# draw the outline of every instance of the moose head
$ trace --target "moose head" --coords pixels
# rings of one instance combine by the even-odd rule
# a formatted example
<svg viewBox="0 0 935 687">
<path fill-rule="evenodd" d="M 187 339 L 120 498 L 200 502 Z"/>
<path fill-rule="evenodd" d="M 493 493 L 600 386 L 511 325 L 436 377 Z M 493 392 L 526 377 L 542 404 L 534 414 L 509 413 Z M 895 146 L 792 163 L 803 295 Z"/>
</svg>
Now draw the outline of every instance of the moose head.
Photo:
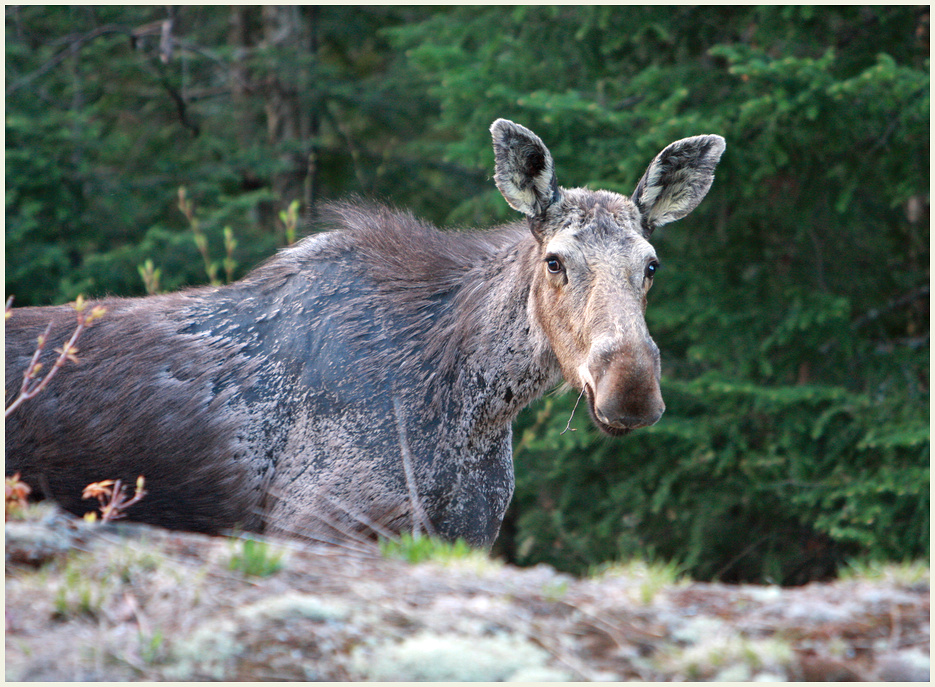
<svg viewBox="0 0 935 687">
<path fill-rule="evenodd" d="M 702 201 L 713 181 L 713 172 L 726 146 L 723 138 L 716 135 L 695 136 L 674 142 L 661 151 L 650 164 L 630 198 L 612 192 L 562 188 L 558 185 L 550 152 L 532 130 L 500 118 L 491 125 L 496 166 L 494 181 L 509 205 L 525 215 L 537 245 L 538 267 L 530 288 L 530 308 L 547 336 L 566 382 L 586 396 L 593 422 L 607 434 L 618 435 L 657 423 L 665 409 L 660 389 L 660 355 L 644 320 L 647 298 L 659 262 L 649 239 L 655 228 L 686 216 Z"/>
</svg>

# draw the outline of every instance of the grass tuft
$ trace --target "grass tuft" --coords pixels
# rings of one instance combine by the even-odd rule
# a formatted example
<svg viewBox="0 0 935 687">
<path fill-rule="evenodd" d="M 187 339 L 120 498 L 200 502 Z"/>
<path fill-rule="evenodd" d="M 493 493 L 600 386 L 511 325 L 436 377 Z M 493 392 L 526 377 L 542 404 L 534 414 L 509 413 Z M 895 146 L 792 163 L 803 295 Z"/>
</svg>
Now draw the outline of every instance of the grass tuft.
<svg viewBox="0 0 935 687">
<path fill-rule="evenodd" d="M 396 558 L 412 563 L 418 563 L 426 561 L 446 562 L 456 560 L 469 558 L 476 553 L 462 538 L 452 542 L 439 539 L 433 537 L 404 533 L 397 539 L 384 539 L 380 541 L 380 553 L 387 558 Z"/>
<path fill-rule="evenodd" d="M 233 571 L 239 571 L 248 576 L 267 577 L 273 575 L 284 567 L 283 557 L 284 553 L 280 551 L 276 551 L 267 542 L 253 539 L 241 539 L 240 552 L 234 551 L 229 562 L 229 569 Z"/>
</svg>

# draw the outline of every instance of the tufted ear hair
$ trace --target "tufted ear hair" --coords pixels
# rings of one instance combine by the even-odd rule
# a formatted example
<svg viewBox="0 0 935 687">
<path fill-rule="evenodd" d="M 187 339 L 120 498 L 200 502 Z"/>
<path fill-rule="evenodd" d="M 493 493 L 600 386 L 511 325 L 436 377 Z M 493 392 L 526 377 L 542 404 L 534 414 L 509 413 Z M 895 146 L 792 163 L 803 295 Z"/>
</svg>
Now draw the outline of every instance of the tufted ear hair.
<svg viewBox="0 0 935 687">
<path fill-rule="evenodd" d="M 650 164 L 633 193 L 631 198 L 641 212 L 644 231 L 648 237 L 655 228 L 679 219 L 690 213 L 704 198 L 713 183 L 715 167 L 726 147 L 724 138 L 717 135 L 701 135 L 673 142 L 660 152 Z"/>
<path fill-rule="evenodd" d="M 559 200 L 560 196 L 554 170 L 554 164 L 550 153 L 539 137 L 527 128 L 505 119 L 497 119 L 490 128 L 495 156 L 495 183 L 510 206 L 531 218 L 542 218 L 549 207 Z"/>
</svg>

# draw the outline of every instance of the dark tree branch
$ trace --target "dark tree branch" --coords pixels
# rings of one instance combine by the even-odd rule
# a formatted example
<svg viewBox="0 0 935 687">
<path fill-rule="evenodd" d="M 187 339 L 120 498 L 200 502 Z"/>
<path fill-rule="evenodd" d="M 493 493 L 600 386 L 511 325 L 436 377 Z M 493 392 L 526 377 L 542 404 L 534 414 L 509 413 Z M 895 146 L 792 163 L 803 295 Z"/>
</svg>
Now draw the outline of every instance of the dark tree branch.
<svg viewBox="0 0 935 687">
<path fill-rule="evenodd" d="M 928 297 L 930 290 L 929 285 L 923 285 L 892 299 L 878 308 L 873 308 L 851 322 L 850 329 L 854 331 L 892 311 L 908 305 L 918 299 Z M 928 341 L 928 334 L 921 337 L 911 337 L 903 339 L 893 340 L 887 344 L 877 343 L 877 352 L 883 351 L 886 346 L 894 343 L 917 348 Z M 821 345 L 817 351 L 824 356 L 840 343 L 839 337 L 833 337 Z"/>
<path fill-rule="evenodd" d="M 103 36 L 116 33 L 133 38 L 134 32 L 125 26 L 109 24 L 98 28 L 84 34 L 73 37 L 69 42 L 69 46 L 59 52 L 36 70 L 20 78 L 6 88 L 6 97 L 28 85 L 53 69 L 69 56 L 75 54 L 92 41 Z"/>
<path fill-rule="evenodd" d="M 928 297 L 930 289 L 928 285 L 923 285 L 889 301 L 880 307 L 872 309 L 852 322 L 851 327 L 855 330 L 889 312 L 902 307 L 920 298 Z"/>
<path fill-rule="evenodd" d="M 200 126 L 189 118 L 185 99 L 179 91 L 173 87 L 167 78 L 161 77 L 160 80 L 167 93 L 174 101 L 181 124 L 192 131 L 193 137 L 199 136 L 200 132 Z"/>
<path fill-rule="evenodd" d="M 172 53 L 172 46 L 179 44 L 172 34 L 173 19 L 154 21 L 132 29 L 122 25 L 110 24 L 99 27 L 83 34 L 67 37 L 68 46 L 57 53 L 36 70 L 16 80 L 4 92 L 9 96 L 52 70 L 68 57 L 76 54 L 87 45 L 104 35 L 119 34 L 129 37 L 134 47 L 139 38 L 149 35 L 160 35 L 159 58 L 164 65 Z M 179 115 L 180 122 L 196 136 L 200 134 L 200 127 L 188 117 L 185 99 L 169 82 L 163 73 L 159 73 L 157 77 L 175 104 Z"/>
</svg>

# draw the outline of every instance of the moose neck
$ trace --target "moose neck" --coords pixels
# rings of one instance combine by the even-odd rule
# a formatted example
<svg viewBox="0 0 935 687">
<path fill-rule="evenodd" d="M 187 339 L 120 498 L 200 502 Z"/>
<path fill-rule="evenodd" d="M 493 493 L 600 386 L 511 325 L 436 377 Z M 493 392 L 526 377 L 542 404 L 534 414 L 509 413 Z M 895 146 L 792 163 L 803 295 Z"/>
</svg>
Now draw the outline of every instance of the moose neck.
<svg viewBox="0 0 935 687">
<path fill-rule="evenodd" d="M 462 418 L 454 424 L 484 431 L 509 424 L 519 411 L 560 380 L 560 370 L 544 332 L 535 319 L 529 304 L 532 280 L 539 266 L 536 242 L 524 222 L 487 232 L 442 232 L 409 216 L 379 206 L 365 209 L 349 205 L 334 206 L 340 231 L 308 239 L 244 280 L 243 289 L 265 284 L 265 298 L 248 298 L 228 288 L 211 296 L 229 304 L 222 310 L 215 305 L 215 322 L 206 326 L 213 331 L 239 321 L 233 312 L 261 306 L 261 314 L 245 315 L 253 332 L 265 332 L 275 356 L 291 366 L 321 365 L 307 355 L 308 338 L 336 326 L 351 331 L 368 322 L 371 334 L 346 341 L 355 374 L 362 378 L 391 381 L 390 394 L 408 397 L 412 403 L 430 403 L 429 414 Z M 355 283 L 344 306 L 321 314 L 305 302 L 308 291 L 327 288 L 326 299 Z M 343 263 L 341 282 L 317 277 L 310 282 L 298 277 L 328 263 Z M 309 327 L 284 326 L 285 318 L 269 317 L 267 311 L 281 312 L 294 304 L 304 311 Z M 377 347 L 381 337 L 390 337 L 392 345 Z"/>
<path fill-rule="evenodd" d="M 512 421 L 520 410 L 540 396 L 560 380 L 560 369 L 543 330 L 534 317 L 530 304 L 531 283 L 539 264 L 536 241 L 524 226 L 503 230 L 502 237 L 506 239 L 501 249 L 467 272 L 452 299 L 452 320 L 446 333 L 449 337 L 442 359 L 442 368 L 457 377 L 461 399 L 461 413 L 469 416 L 478 426 L 505 425 Z M 454 362 L 457 369 L 443 363 Z"/>
</svg>

